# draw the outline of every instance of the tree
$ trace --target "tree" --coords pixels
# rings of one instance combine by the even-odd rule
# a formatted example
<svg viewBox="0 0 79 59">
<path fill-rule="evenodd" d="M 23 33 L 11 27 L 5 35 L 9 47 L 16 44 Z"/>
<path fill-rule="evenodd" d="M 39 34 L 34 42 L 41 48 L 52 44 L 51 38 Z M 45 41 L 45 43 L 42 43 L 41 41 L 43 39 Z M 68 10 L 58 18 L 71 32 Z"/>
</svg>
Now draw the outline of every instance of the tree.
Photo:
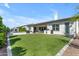
<svg viewBox="0 0 79 59">
<path fill-rule="evenodd" d="M 10 31 L 10 29 L 4 25 L 2 19 L 3 19 L 0 15 L 0 48 L 4 46 L 6 42 L 6 33 Z"/>
<path fill-rule="evenodd" d="M 0 15 L 0 32 L 2 32 L 3 27 L 2 18 Z"/>
<path fill-rule="evenodd" d="M 0 15 L 0 25 L 2 25 L 2 17 Z"/>
<path fill-rule="evenodd" d="M 74 15 L 74 16 L 70 18 L 70 21 L 75 22 L 75 37 L 76 37 L 78 33 L 77 34 L 76 28 L 78 23 L 77 23 L 79 20 L 79 7 L 78 5 L 75 9 L 77 13 L 75 14 Z"/>
<path fill-rule="evenodd" d="M 2 19 L 3 19 L 0 15 L 0 32 L 6 32 L 10 31 L 9 27 L 8 27 L 4 25 Z"/>
</svg>

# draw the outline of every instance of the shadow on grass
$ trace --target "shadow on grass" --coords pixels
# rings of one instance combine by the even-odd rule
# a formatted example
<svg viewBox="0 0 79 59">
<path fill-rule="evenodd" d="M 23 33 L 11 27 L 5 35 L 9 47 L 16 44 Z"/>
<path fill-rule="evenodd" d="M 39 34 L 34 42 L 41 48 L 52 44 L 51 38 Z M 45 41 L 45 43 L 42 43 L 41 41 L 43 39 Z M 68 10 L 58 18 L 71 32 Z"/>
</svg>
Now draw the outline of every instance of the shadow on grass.
<svg viewBox="0 0 79 59">
<path fill-rule="evenodd" d="M 13 49 L 12 47 L 12 52 L 13 56 L 24 56 L 22 55 L 26 54 L 27 49 L 25 49 L 21 47 L 14 47 Z"/>
<path fill-rule="evenodd" d="M 64 37 L 71 38 L 75 35 L 64 35 Z"/>
<path fill-rule="evenodd" d="M 70 41 L 62 39 L 61 41 L 65 43 L 68 43 Z"/>
<path fill-rule="evenodd" d="M 16 43 L 18 41 L 22 39 L 19 38 L 14 38 L 10 40 L 10 45 L 12 45 Z"/>
<path fill-rule="evenodd" d="M 68 43 L 69 41 L 65 39 L 61 38 L 63 39 L 58 39 L 64 43 Z"/>
<path fill-rule="evenodd" d="M 14 36 L 10 36 L 9 38 L 13 38 L 18 36 L 16 35 L 12 35 Z"/>
</svg>

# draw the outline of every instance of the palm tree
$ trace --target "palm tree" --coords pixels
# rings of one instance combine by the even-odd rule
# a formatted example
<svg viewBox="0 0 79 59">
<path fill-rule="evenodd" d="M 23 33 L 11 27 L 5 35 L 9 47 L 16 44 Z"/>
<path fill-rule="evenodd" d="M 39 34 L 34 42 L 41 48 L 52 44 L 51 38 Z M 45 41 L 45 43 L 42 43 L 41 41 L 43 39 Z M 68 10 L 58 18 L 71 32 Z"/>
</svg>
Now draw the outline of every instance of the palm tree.
<svg viewBox="0 0 79 59">
<path fill-rule="evenodd" d="M 78 34 L 79 28 L 79 6 L 76 6 L 75 9 L 76 15 L 75 13 L 73 17 L 71 17 L 70 21 L 76 22 L 75 23 L 75 36 L 73 37 L 78 37 L 79 32 Z M 77 29 L 77 30 L 76 31 L 76 29 Z"/>
</svg>

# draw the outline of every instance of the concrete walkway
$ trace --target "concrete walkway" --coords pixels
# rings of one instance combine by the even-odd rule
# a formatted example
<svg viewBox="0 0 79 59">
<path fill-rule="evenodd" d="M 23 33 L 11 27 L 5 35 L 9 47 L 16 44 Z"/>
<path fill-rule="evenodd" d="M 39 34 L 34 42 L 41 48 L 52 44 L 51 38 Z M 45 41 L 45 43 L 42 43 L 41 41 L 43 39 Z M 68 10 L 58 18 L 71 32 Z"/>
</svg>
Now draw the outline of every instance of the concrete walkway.
<svg viewBox="0 0 79 59">
<path fill-rule="evenodd" d="M 13 35 L 22 35 L 27 33 L 25 32 L 21 32 L 17 33 L 13 33 Z"/>
<path fill-rule="evenodd" d="M 10 38 L 9 40 L 10 33 L 8 33 L 7 38 L 7 54 L 8 56 L 12 56 L 11 46 L 10 45 Z"/>
<path fill-rule="evenodd" d="M 76 40 L 73 40 L 69 46 L 65 51 L 63 54 L 63 56 L 79 56 L 79 39 L 74 39 Z"/>
<path fill-rule="evenodd" d="M 11 46 L 10 45 L 10 41 L 9 37 L 10 33 L 8 33 L 7 38 L 7 46 L 4 47 L 0 49 L 0 56 L 12 56 Z"/>
</svg>

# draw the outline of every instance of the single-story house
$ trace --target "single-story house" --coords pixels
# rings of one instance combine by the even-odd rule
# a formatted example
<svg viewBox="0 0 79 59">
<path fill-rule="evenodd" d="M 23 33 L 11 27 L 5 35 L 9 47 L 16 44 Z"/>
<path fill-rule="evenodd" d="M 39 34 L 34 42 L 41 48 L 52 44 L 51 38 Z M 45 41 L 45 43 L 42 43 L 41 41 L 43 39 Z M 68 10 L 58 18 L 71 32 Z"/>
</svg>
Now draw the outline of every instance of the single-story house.
<svg viewBox="0 0 79 59">
<path fill-rule="evenodd" d="M 56 20 L 54 20 L 46 22 L 38 23 L 36 24 L 32 24 L 24 25 L 25 29 L 26 27 L 26 32 L 30 31 L 28 32 L 31 33 L 39 33 L 37 32 L 41 33 L 48 34 L 53 34 L 66 35 L 71 35 L 71 36 L 75 35 L 79 33 L 79 24 L 78 20 L 74 21 L 72 21 L 70 20 L 74 17 L 69 17 L 71 18 L 67 18 Z M 76 19 L 76 18 L 75 17 L 75 19 Z"/>
</svg>

